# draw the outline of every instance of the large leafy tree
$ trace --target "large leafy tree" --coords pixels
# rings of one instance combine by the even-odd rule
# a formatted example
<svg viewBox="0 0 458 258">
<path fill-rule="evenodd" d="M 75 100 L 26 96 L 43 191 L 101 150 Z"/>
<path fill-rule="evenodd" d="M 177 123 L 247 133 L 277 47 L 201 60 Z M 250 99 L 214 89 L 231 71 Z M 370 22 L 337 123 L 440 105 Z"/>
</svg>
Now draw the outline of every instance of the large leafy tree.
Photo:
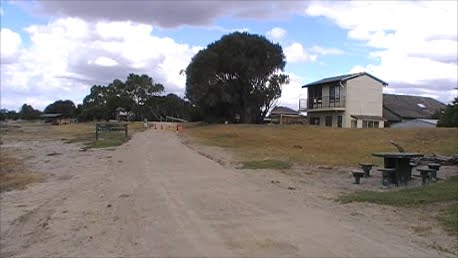
<svg viewBox="0 0 458 258">
<path fill-rule="evenodd" d="M 20 118 L 26 120 L 28 120 L 39 119 L 41 112 L 38 110 L 34 109 L 31 105 L 25 104 L 23 104 L 19 113 Z"/>
<path fill-rule="evenodd" d="M 272 43 L 263 36 L 242 32 L 236 32 L 224 36 L 219 40 L 209 45 L 195 55 L 186 70 L 186 97 L 198 108 L 205 119 L 211 121 L 233 120 L 238 113 L 242 123 L 258 123 L 262 121 L 274 103 L 281 95 L 281 86 L 288 83 L 289 79 L 287 75 L 281 73 L 286 65 L 285 56 L 280 45 Z"/>
<path fill-rule="evenodd" d="M 155 83 L 153 79 L 147 75 L 143 74 L 141 75 L 133 74 L 129 74 L 125 83 L 125 91 L 130 98 L 134 101 L 134 111 L 139 118 L 143 119 L 147 110 L 145 106 L 148 100 L 164 91 L 164 86 L 159 83 Z"/>
<path fill-rule="evenodd" d="M 78 118 L 84 121 L 88 120 L 103 119 L 110 119 L 110 114 L 109 110 L 107 106 L 108 91 L 107 87 L 100 85 L 93 85 L 90 90 L 90 93 L 84 98 L 80 113 Z"/>
<path fill-rule="evenodd" d="M 444 111 L 441 115 L 438 122 L 438 126 L 441 127 L 458 127 L 458 97 L 456 97 L 452 103 L 448 105 L 447 106 Z"/>
<path fill-rule="evenodd" d="M 149 117 L 152 119 L 163 119 L 167 116 L 184 119 L 187 120 L 191 120 L 191 114 L 192 108 L 191 104 L 187 101 L 174 94 L 169 94 L 165 96 L 156 96 L 152 98 L 148 101 L 147 105 L 150 109 L 149 110 Z"/>
<path fill-rule="evenodd" d="M 58 100 L 51 104 L 46 107 L 44 111 L 46 113 L 58 113 L 62 114 L 63 117 L 67 118 L 74 117 L 75 115 L 76 107 L 74 103 L 70 100 Z"/>
</svg>

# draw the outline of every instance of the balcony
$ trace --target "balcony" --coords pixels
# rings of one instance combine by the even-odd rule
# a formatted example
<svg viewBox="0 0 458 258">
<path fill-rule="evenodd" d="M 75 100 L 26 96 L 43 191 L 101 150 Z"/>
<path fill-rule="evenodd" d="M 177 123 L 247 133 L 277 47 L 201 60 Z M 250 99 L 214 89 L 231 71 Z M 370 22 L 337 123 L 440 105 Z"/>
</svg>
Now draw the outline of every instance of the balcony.
<svg viewBox="0 0 458 258">
<path fill-rule="evenodd" d="M 345 111 L 345 96 L 324 96 L 320 97 L 305 99 L 301 99 L 300 101 L 299 108 L 301 112 L 316 111 Z"/>
</svg>

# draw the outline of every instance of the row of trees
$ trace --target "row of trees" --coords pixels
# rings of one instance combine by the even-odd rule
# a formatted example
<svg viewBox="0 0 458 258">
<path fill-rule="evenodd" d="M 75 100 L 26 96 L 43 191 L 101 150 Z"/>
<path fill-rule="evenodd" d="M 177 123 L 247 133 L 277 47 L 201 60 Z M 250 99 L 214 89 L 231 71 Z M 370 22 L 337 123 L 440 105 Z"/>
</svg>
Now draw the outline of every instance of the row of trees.
<svg viewBox="0 0 458 258">
<path fill-rule="evenodd" d="M 0 112 L 0 120 L 10 119 L 11 120 L 23 119 L 24 120 L 38 120 L 43 113 L 58 113 L 62 114 L 66 118 L 74 118 L 78 117 L 81 109 L 81 105 L 78 105 L 78 109 L 75 105 L 71 100 L 58 100 L 51 104 L 46 107 L 43 112 L 37 109 L 34 109 L 31 105 L 23 104 L 19 112 L 13 110 L 1 109 Z"/>
<path fill-rule="evenodd" d="M 118 107 L 119 108 L 133 113 L 136 120 L 141 120 L 145 119 L 152 120 L 161 120 L 168 116 L 176 117 L 187 120 L 198 119 L 198 117 L 193 116 L 193 108 L 189 102 L 184 100 L 175 94 L 169 94 L 165 96 L 159 95 L 164 92 L 164 85 L 154 82 L 153 78 L 146 75 L 129 74 L 125 82 L 116 79 L 107 86 L 97 85 L 92 86 L 89 94 L 84 98 L 79 118 L 84 121 L 88 120 L 109 119 L 115 118 Z"/>
</svg>

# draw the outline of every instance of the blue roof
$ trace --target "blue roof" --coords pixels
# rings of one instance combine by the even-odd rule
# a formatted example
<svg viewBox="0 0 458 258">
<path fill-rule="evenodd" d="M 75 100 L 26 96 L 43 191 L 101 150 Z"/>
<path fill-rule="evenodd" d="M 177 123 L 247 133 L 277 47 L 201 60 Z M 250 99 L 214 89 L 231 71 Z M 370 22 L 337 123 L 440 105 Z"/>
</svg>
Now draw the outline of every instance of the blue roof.
<svg viewBox="0 0 458 258">
<path fill-rule="evenodd" d="M 315 82 L 304 85 L 301 87 L 303 88 L 311 86 L 319 85 L 336 82 L 342 82 L 359 77 L 365 75 L 366 75 L 381 83 L 385 86 L 389 84 L 385 82 L 370 74 L 365 72 L 362 72 L 360 73 L 349 74 L 332 77 L 325 78 Z"/>
</svg>

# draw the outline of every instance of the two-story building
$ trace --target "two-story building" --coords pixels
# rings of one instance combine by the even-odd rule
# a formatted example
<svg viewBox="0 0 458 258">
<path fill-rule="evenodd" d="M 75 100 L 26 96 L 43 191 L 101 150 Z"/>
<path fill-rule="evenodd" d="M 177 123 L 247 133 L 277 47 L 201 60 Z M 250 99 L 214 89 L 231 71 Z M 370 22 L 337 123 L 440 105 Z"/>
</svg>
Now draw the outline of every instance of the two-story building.
<svg viewBox="0 0 458 258">
<path fill-rule="evenodd" d="M 383 88 L 387 83 L 366 72 L 350 74 L 327 78 L 302 86 L 302 88 L 307 88 L 308 98 L 304 100 L 300 100 L 300 111 L 307 112 L 307 116 L 310 124 L 315 125 L 333 127 L 358 128 L 383 128 L 385 119 L 383 117 Z"/>
</svg>

